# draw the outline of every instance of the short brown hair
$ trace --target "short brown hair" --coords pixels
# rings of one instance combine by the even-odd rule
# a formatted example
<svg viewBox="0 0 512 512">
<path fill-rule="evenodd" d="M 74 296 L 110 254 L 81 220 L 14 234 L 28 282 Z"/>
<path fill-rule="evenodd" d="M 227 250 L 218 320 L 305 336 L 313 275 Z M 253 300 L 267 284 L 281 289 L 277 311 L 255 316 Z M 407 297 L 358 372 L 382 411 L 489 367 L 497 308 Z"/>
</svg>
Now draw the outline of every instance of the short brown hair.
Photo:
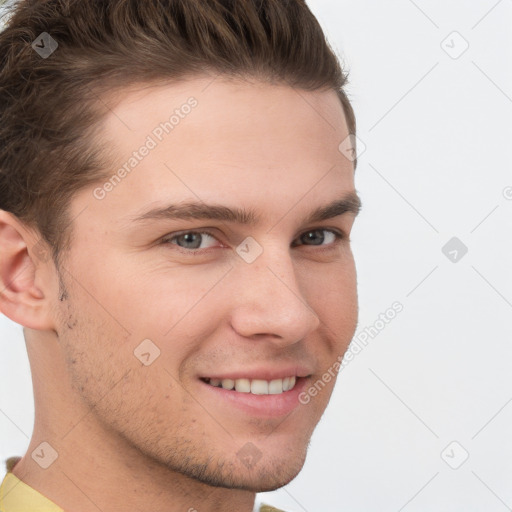
<svg viewBox="0 0 512 512">
<path fill-rule="evenodd" d="M 79 190 L 102 180 L 106 175 L 107 150 L 95 136 L 100 122 L 108 111 L 102 99 L 107 93 L 141 83 L 177 81 L 207 73 L 285 83 L 304 90 L 334 89 L 340 98 L 351 135 L 356 133 L 354 112 L 344 90 L 348 74 L 342 70 L 338 59 L 327 42 L 320 25 L 303 0 L 18 0 L 7 10 L 7 26 L 0 34 L 0 209 L 11 212 L 27 225 L 37 230 L 52 249 L 53 259 L 57 265 L 60 251 L 70 247 L 72 221 L 69 217 L 69 203 Z M 42 32 L 47 32 L 59 45 L 48 58 L 42 58 L 31 45 Z"/>
</svg>

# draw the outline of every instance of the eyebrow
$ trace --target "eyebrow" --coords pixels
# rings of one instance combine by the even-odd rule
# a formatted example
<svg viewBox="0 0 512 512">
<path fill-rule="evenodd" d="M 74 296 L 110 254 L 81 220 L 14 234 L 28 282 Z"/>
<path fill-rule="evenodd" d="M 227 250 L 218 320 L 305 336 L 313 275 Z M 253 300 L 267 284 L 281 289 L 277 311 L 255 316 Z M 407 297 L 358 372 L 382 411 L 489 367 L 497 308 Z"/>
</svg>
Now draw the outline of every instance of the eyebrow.
<svg viewBox="0 0 512 512">
<path fill-rule="evenodd" d="M 218 204 L 209 204 L 202 202 L 187 201 L 183 203 L 154 208 L 142 214 L 128 219 L 135 223 L 142 223 L 149 220 L 212 220 L 235 223 L 243 225 L 255 225 L 260 221 L 260 217 L 255 210 L 250 210 L 243 208 L 234 208 Z M 302 221 L 305 224 L 323 221 L 348 213 L 357 216 L 362 206 L 361 200 L 356 192 L 349 192 L 340 199 L 319 207 L 310 212 Z"/>
</svg>

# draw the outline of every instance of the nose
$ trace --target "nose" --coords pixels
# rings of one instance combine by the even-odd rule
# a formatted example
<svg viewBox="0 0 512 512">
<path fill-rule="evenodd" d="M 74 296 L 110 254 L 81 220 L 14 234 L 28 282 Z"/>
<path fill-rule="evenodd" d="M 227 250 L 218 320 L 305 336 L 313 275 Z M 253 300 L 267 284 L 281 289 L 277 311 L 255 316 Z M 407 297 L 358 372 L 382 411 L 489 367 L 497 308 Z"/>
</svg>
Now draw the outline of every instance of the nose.
<svg viewBox="0 0 512 512">
<path fill-rule="evenodd" d="M 242 260 L 238 261 L 232 277 L 237 282 L 232 296 L 231 325 L 240 336 L 253 339 L 265 339 L 277 345 L 289 345 L 299 341 L 318 328 L 321 320 L 309 304 L 299 285 L 294 262 L 287 249 L 268 248 L 251 264 Z"/>
</svg>

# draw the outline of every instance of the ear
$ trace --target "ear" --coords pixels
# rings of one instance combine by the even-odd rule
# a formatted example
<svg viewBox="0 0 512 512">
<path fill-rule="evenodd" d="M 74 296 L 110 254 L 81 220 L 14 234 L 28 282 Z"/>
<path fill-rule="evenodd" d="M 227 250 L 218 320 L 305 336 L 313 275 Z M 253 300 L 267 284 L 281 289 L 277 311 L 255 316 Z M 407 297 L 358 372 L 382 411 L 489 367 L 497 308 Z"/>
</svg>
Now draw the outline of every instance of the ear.
<svg viewBox="0 0 512 512">
<path fill-rule="evenodd" d="M 13 321 L 25 327 L 38 330 L 48 330 L 53 329 L 50 299 L 50 271 L 53 266 L 50 258 L 48 245 L 35 234 L 33 230 L 29 230 L 18 218 L 6 211 L 0 209 L 0 311 Z"/>
</svg>

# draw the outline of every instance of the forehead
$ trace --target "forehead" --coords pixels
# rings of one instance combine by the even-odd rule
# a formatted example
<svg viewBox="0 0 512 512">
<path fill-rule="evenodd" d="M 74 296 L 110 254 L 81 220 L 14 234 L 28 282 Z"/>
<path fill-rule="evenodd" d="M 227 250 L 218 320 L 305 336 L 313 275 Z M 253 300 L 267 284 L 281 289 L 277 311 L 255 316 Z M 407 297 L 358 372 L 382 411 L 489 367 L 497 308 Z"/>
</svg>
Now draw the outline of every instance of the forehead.
<svg viewBox="0 0 512 512">
<path fill-rule="evenodd" d="M 104 96 L 104 104 L 110 108 L 110 114 L 106 116 L 104 125 L 106 130 L 111 126 L 115 128 L 118 120 L 131 131 L 137 127 L 148 128 L 140 114 L 143 108 L 146 120 L 156 115 L 160 120 L 165 114 L 170 114 L 192 96 L 197 99 L 205 116 L 218 113 L 218 107 L 224 112 L 223 118 L 227 120 L 235 113 L 238 118 L 250 113 L 253 118 L 262 118 L 284 110 L 294 111 L 296 115 L 303 115 L 306 119 L 313 111 L 332 129 L 337 129 L 343 115 L 341 102 L 333 89 L 309 91 L 283 83 L 272 83 L 250 78 L 233 78 L 222 75 L 205 75 L 176 81 L 136 83 L 121 89 L 117 88 Z M 217 123 L 223 119 L 214 119 Z"/>
<path fill-rule="evenodd" d="M 291 87 L 285 84 L 274 84 L 215 76 L 198 78 L 168 84 L 133 86 L 125 91 L 115 93 L 115 105 L 105 119 L 102 127 L 105 137 L 112 140 L 117 148 L 126 155 L 148 136 L 154 139 L 159 149 L 178 150 L 178 143 L 188 142 L 196 151 L 208 147 L 209 152 L 222 152 L 229 148 L 232 157 L 257 150 L 259 158 L 264 156 L 263 149 L 275 156 L 290 148 L 297 153 L 300 142 L 308 142 L 302 149 L 311 151 L 315 149 L 325 153 L 327 145 L 331 151 L 324 158 L 330 161 L 339 157 L 338 144 L 349 134 L 340 100 L 333 90 L 321 91 L 307 91 Z"/>
<path fill-rule="evenodd" d="M 203 77 L 171 84 L 147 85 L 129 89 L 117 94 L 110 111 L 101 127 L 102 140 L 107 142 L 115 163 L 106 172 L 108 194 L 98 207 L 111 209 L 131 207 L 131 215 L 146 205 L 182 200 L 205 200 L 232 205 L 241 201 L 252 207 L 256 205 L 262 209 L 290 207 L 289 202 L 307 194 L 312 202 L 317 194 L 325 199 L 336 198 L 353 189 L 353 164 L 339 150 L 339 145 L 349 135 L 341 103 L 334 91 L 305 91 L 288 86 L 211 77 Z M 282 197 L 288 197 L 285 205 Z"/>
</svg>

